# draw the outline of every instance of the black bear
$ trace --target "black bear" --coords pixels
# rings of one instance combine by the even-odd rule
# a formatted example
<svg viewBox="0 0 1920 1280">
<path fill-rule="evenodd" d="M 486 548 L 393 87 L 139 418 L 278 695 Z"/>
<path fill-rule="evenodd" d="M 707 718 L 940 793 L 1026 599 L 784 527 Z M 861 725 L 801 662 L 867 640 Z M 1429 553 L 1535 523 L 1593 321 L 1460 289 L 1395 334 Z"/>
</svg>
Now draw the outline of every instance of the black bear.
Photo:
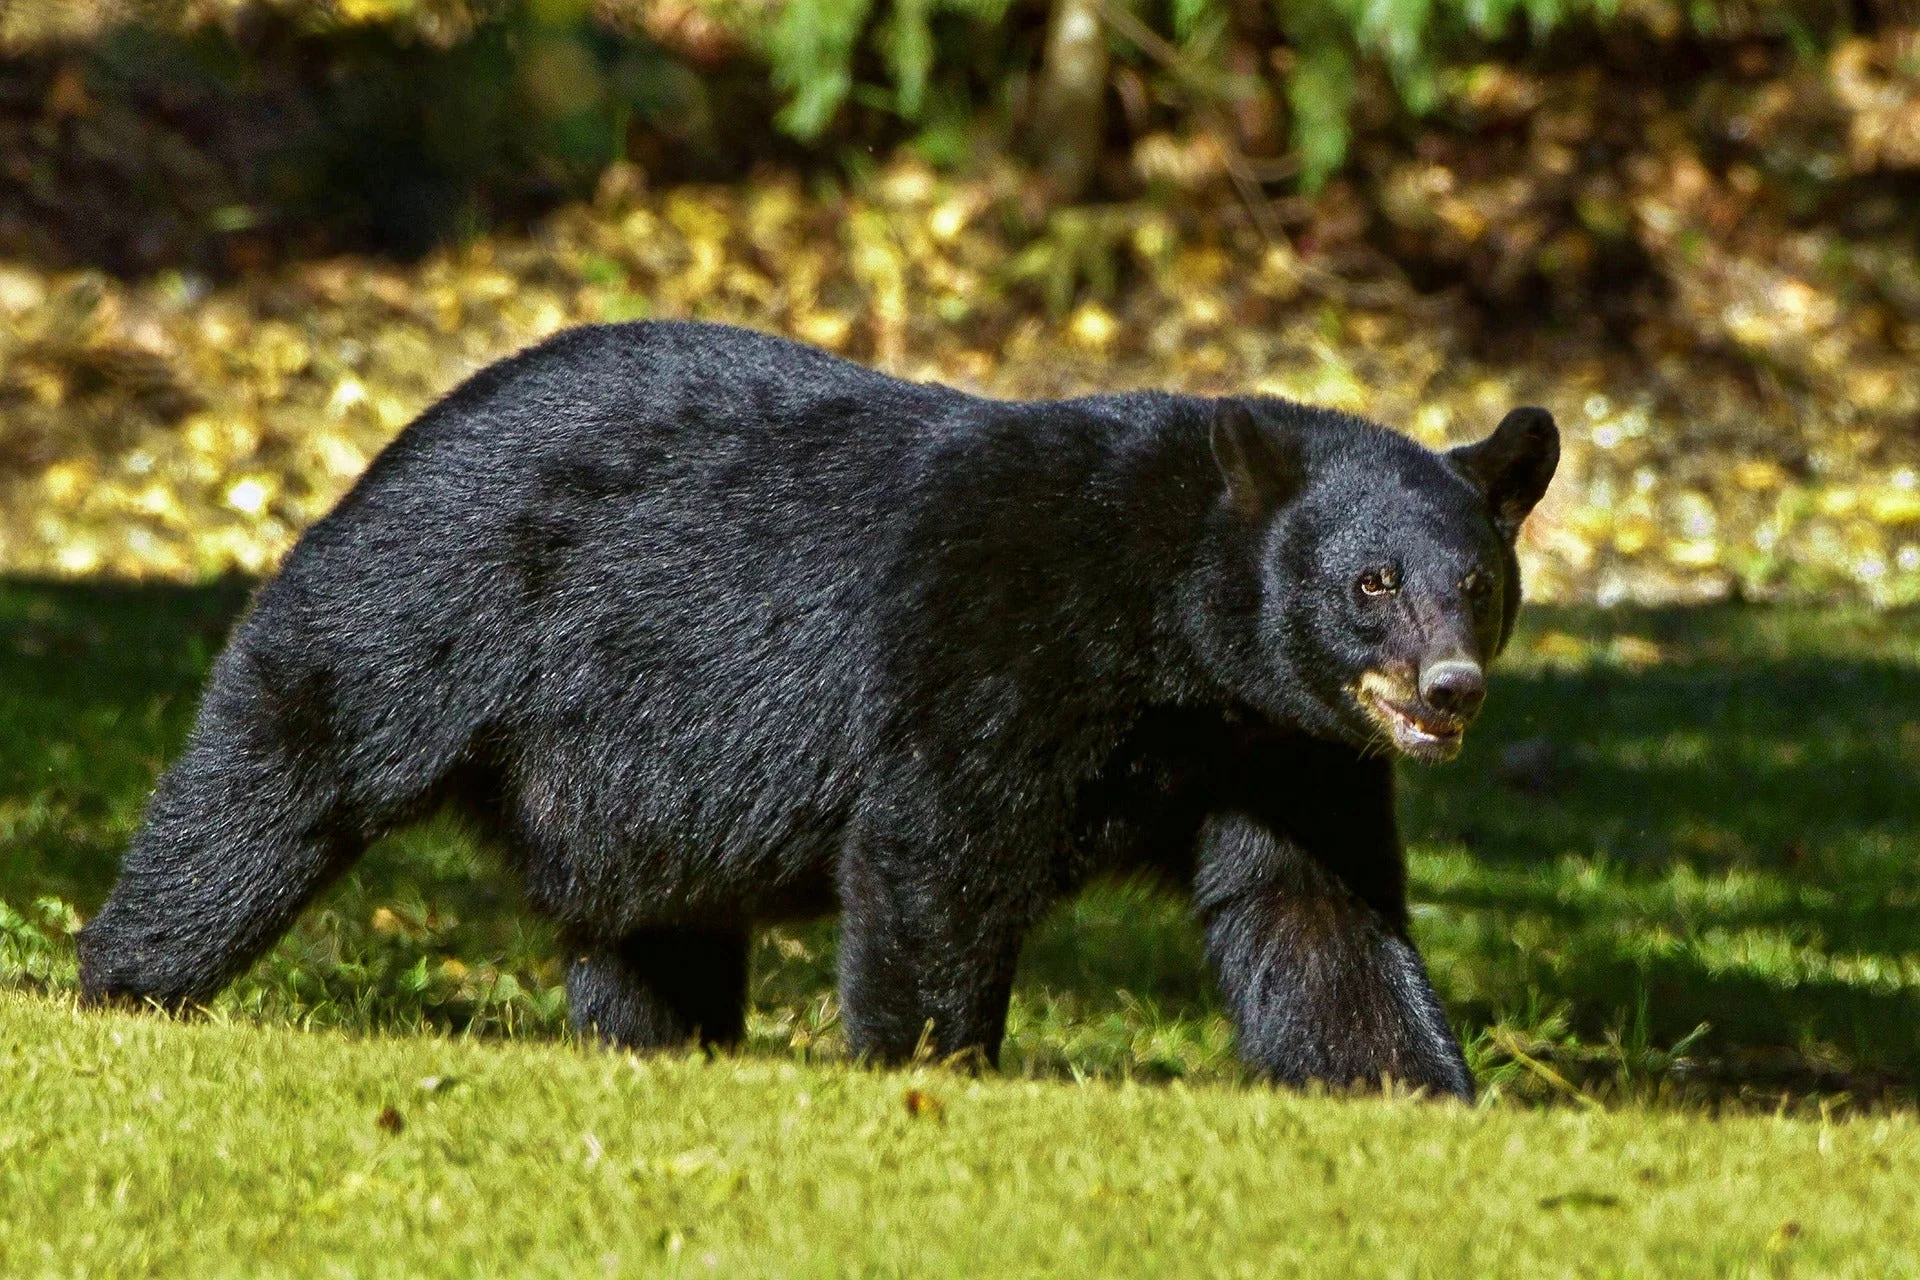
<svg viewBox="0 0 1920 1280">
<path fill-rule="evenodd" d="M 570 946 L 568 989 L 577 1026 L 629 1047 L 741 1037 L 753 926 L 840 911 L 843 1020 L 853 1051 L 875 1061 L 998 1051 L 1022 936 L 1047 906 L 1099 874 L 1156 870 L 1189 889 L 1247 1060 L 1280 1082 L 1396 1080 L 1468 1097 L 1473 1083 L 1409 936 L 1391 754 L 1442 761 L 1456 752 L 1519 607 L 1514 535 L 1555 471 L 1559 437 L 1546 411 L 1516 408 L 1485 441 L 1441 455 L 1365 420 L 1280 400 L 1139 393 L 1019 404 L 909 383 L 769 335 L 689 322 L 579 328 L 479 373 L 407 427 L 260 590 L 217 663 L 184 754 L 162 777 L 111 898 L 78 938 L 84 992 L 177 1005 L 211 996 L 271 944 L 309 900 L 384 831 L 449 805 L 496 842 Z"/>
</svg>

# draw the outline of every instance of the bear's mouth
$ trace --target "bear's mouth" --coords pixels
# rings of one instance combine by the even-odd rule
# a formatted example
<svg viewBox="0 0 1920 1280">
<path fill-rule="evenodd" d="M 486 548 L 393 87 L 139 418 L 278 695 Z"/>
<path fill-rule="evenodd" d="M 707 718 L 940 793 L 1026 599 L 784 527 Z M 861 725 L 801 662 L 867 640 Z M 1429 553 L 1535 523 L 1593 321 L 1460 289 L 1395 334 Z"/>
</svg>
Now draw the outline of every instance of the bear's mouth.
<svg viewBox="0 0 1920 1280">
<path fill-rule="evenodd" d="M 1398 682 L 1374 672 L 1367 672 L 1354 688 L 1354 695 L 1367 715 L 1386 735 L 1400 753 L 1424 763 L 1440 763 L 1453 759 L 1460 752 L 1468 722 L 1463 718 L 1437 711 L 1402 693 Z"/>
</svg>

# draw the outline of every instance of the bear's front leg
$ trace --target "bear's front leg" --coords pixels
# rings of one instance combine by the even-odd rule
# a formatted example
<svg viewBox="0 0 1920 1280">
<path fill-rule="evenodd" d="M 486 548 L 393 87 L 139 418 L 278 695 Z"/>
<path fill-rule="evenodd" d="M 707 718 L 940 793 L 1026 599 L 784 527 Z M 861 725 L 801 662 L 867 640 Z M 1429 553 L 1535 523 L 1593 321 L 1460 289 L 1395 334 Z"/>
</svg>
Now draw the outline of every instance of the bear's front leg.
<svg viewBox="0 0 1920 1280">
<path fill-rule="evenodd" d="M 1023 915 L 1009 907 L 1004 897 L 970 885 L 949 866 L 927 867 L 922 860 L 878 857 L 869 853 L 850 856 L 841 874 L 840 995 L 849 1045 L 855 1056 L 881 1064 L 902 1064 L 924 1048 L 936 1058 L 970 1057 L 985 1065 L 997 1065 L 1023 931 Z"/>
<path fill-rule="evenodd" d="M 1205 924 L 1208 951 L 1239 1032 L 1241 1057 L 1281 1083 L 1379 1084 L 1383 1077 L 1471 1101 L 1474 1082 L 1417 953 L 1406 935 L 1397 842 L 1390 849 L 1364 843 L 1337 859 L 1259 818 L 1235 813 L 1210 818 L 1202 832 L 1196 902 Z M 1390 855 L 1392 866 L 1373 865 Z"/>
</svg>

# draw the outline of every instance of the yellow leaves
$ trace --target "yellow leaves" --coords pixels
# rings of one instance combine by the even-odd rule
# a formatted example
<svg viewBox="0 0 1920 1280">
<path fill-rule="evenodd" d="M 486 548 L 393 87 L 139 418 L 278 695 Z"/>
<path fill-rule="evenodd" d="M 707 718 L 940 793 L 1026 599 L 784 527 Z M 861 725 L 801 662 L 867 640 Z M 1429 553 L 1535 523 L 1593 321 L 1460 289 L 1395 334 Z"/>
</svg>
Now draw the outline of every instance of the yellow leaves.
<svg viewBox="0 0 1920 1280">
<path fill-rule="evenodd" d="M 388 21 L 404 15 L 414 7 L 418 0 L 333 0 L 335 9 L 343 20 L 350 23 L 374 23 Z"/>
<path fill-rule="evenodd" d="M 1846 486 L 1840 486 L 1821 491 L 1816 500 L 1816 508 L 1820 514 L 1832 517 L 1848 517 L 1859 507 L 1859 494 L 1856 489 Z"/>
<path fill-rule="evenodd" d="M 1132 155 L 1132 168 L 1144 183 L 1167 185 L 1180 191 L 1193 192 L 1221 183 L 1227 177 L 1227 154 L 1219 139 L 1210 131 L 1202 130 L 1185 137 L 1162 131 L 1149 134 L 1136 143 Z"/>
<path fill-rule="evenodd" d="M 1616 522 L 1612 535 L 1612 545 L 1621 556 L 1631 557 L 1640 555 L 1655 543 L 1659 535 L 1658 525 L 1649 517 L 1639 514 L 1631 514 Z"/>
<path fill-rule="evenodd" d="M 1544 96 L 1543 87 L 1539 80 L 1497 63 L 1484 63 L 1464 70 L 1452 77 L 1451 95 L 1459 105 L 1490 119 L 1511 121 L 1523 119 L 1538 108 Z"/>
<path fill-rule="evenodd" d="M 1668 557 L 1674 564 L 1693 569 L 1711 568 L 1719 562 L 1720 552 L 1718 544 L 1713 539 L 1689 539 L 1672 542 L 1668 548 Z"/>
<path fill-rule="evenodd" d="M 421 405 L 413 399 L 392 395 L 380 395 L 372 401 L 375 415 L 380 427 L 389 433 L 396 433 L 412 419 Z M 530 319 L 526 327 L 535 339 L 548 336 L 562 327 L 563 317 L 558 307 L 550 305 Z"/>
<path fill-rule="evenodd" d="M 46 500 L 55 506 L 66 507 L 76 504 L 87 491 L 94 479 L 94 469 L 89 461 L 75 460 L 50 466 L 41 476 L 41 489 Z"/>
<path fill-rule="evenodd" d="M 430 385 L 436 382 L 442 360 L 443 348 L 428 331 L 414 326 L 394 325 L 382 329 L 373 338 L 371 345 L 374 356 L 397 379 Z"/>
<path fill-rule="evenodd" d="M 877 360 L 883 367 L 896 367 L 905 353 L 905 327 L 908 317 L 908 268 L 899 244 L 894 239 L 887 216 L 878 211 L 862 211 L 848 221 L 846 228 L 851 271 L 870 299 Z"/>
<path fill-rule="evenodd" d="M 356 377 L 348 375 L 340 378 L 335 384 L 326 404 L 327 415 L 337 418 L 343 417 L 356 407 L 365 403 L 368 397 L 365 385 Z"/>
<path fill-rule="evenodd" d="M 278 495 L 280 486 L 277 478 L 270 475 L 255 474 L 242 477 L 228 486 L 223 496 L 223 500 L 227 506 L 247 516 L 261 516 Z"/>
<path fill-rule="evenodd" d="M 1439 404 L 1426 404 L 1418 409 L 1410 426 L 1409 434 L 1430 448 L 1439 449 L 1448 445 L 1452 432 L 1452 412 L 1448 406 Z"/>
<path fill-rule="evenodd" d="M 852 334 L 853 324 L 852 318 L 842 312 L 822 309 L 804 312 L 795 316 L 793 324 L 795 336 L 804 341 L 838 352 L 846 349 Z"/>
<path fill-rule="evenodd" d="M 449 284 L 439 284 L 423 291 L 423 303 L 435 326 L 442 334 L 452 334 L 460 328 L 465 317 L 465 310 L 459 292 Z"/>
<path fill-rule="evenodd" d="M 186 511 L 173 489 L 163 483 L 156 482 L 134 491 L 130 507 L 141 515 L 153 518 L 171 526 L 184 527 L 188 522 Z"/>
<path fill-rule="evenodd" d="M 1609 652 L 1614 661 L 1623 666 L 1636 669 L 1656 665 L 1662 662 L 1665 656 L 1662 649 L 1656 642 L 1632 635 L 1622 635 L 1614 639 L 1609 646 Z"/>
<path fill-rule="evenodd" d="M 1877 523 L 1884 525 L 1906 525 L 1920 523 L 1920 493 L 1909 487 L 1887 489 L 1875 494 L 1870 501 L 1870 514 Z"/>
<path fill-rule="evenodd" d="M 929 232 L 937 242 L 952 243 L 964 229 L 976 211 L 970 202 L 956 198 L 943 202 L 928 215 L 927 224 Z"/>
<path fill-rule="evenodd" d="M 937 180 L 933 172 L 924 165 L 912 160 L 905 160 L 894 164 L 885 172 L 876 185 L 875 191 L 883 203 L 898 206 L 915 206 L 927 204 L 936 194 Z"/>
<path fill-rule="evenodd" d="M 1735 464 L 1732 470 L 1732 478 L 1739 487 L 1754 492 L 1763 492 L 1779 488 L 1787 482 L 1786 472 L 1772 460 L 1746 459 Z"/>
<path fill-rule="evenodd" d="M 357 477 L 365 468 L 369 460 L 367 454 L 352 440 L 336 432 L 321 430 L 314 433 L 307 445 L 312 461 L 316 468 L 330 477 L 338 479 L 351 479 Z"/>
<path fill-rule="evenodd" d="M 23 317 L 43 305 L 46 300 L 47 292 L 44 280 L 33 272 L 5 263 L 0 263 L 0 312 L 11 318 Z"/>
<path fill-rule="evenodd" d="M 484 306 L 511 297 L 518 289 L 519 283 L 513 276 L 503 271 L 490 269 L 482 269 L 461 275 L 458 284 L 458 294 L 467 305 Z"/>
<path fill-rule="evenodd" d="M 1168 259 L 1179 248 L 1179 234 L 1168 217 L 1150 212 L 1134 221 L 1130 236 L 1132 252 L 1145 264 L 1154 269 L 1163 269 Z"/>
<path fill-rule="evenodd" d="M 59 370 L 33 361 L 26 361 L 10 371 L 11 381 L 24 388 L 42 408 L 59 408 L 66 398 L 69 383 Z"/>
<path fill-rule="evenodd" d="M 1304 271 L 1302 264 L 1290 245 L 1282 242 L 1268 247 L 1262 255 L 1251 285 L 1256 295 L 1275 303 L 1287 303 L 1297 298 L 1302 291 Z"/>
<path fill-rule="evenodd" d="M 1490 219 L 1487 211 L 1473 203 L 1459 199 L 1445 199 L 1435 206 L 1434 213 L 1438 220 L 1460 239 L 1470 244 L 1479 240 L 1488 228 Z"/>
<path fill-rule="evenodd" d="M 1835 98 L 1848 114 L 1849 159 L 1855 172 L 1865 173 L 1877 169 L 1920 168 L 1920 29 L 1894 24 L 1872 39 L 1856 38 L 1840 42 L 1829 56 L 1828 67 Z"/>
<path fill-rule="evenodd" d="M 1910 369 L 1905 361 L 1873 367 L 1858 367 L 1850 352 L 1842 352 L 1828 363 L 1835 368 L 1854 362 L 1847 379 L 1851 401 L 1860 408 L 1870 411 L 1899 411 L 1913 401 L 1914 393 Z"/>
<path fill-rule="evenodd" d="M 1841 309 L 1837 299 L 1798 279 L 1781 279 L 1773 282 L 1770 287 L 1763 290 L 1761 300 L 1766 305 L 1774 324 L 1793 334 L 1805 334 L 1831 327 L 1841 315 Z"/>
<path fill-rule="evenodd" d="M 290 532 L 283 527 L 275 529 L 254 529 L 237 524 L 198 528 L 190 537 L 193 577 L 210 577 L 235 571 L 251 575 L 262 575 L 277 561 L 291 543 Z"/>
<path fill-rule="evenodd" d="M 1125 385 L 1280 394 L 1379 416 L 1436 448 L 1482 435 L 1514 403 L 1544 402 L 1559 415 L 1567 441 L 1562 476 L 1520 541 L 1531 593 L 1700 598 L 1739 587 L 1762 598 L 1788 582 L 1839 583 L 1887 601 L 1920 596 L 1920 509 L 1905 426 L 1920 407 L 1920 367 L 1891 347 L 1904 331 L 1895 302 L 1870 324 L 1826 265 L 1844 257 L 1818 236 L 1764 243 L 1708 234 L 1739 185 L 1695 164 L 1669 165 L 1631 191 L 1570 174 L 1566 197 L 1608 201 L 1607 218 L 1650 200 L 1666 211 L 1666 230 L 1629 229 L 1675 272 L 1678 320 L 1648 326 L 1632 358 L 1584 337 L 1549 336 L 1516 355 L 1477 355 L 1461 310 L 1393 284 L 1342 279 L 1312 242 L 1336 211 L 1333 197 L 1298 243 L 1268 242 L 1230 217 L 1135 204 L 1056 210 L 1040 234 L 1020 232 L 1020 188 L 1000 173 L 962 181 L 903 162 L 846 191 L 813 196 L 795 176 L 654 191 L 631 165 L 604 183 L 596 202 L 560 208 L 530 235 L 484 236 L 405 266 L 344 256 L 216 286 L 167 275 L 142 284 L 0 264 L 0 565 L 17 571 L 181 577 L 266 570 L 414 415 L 468 373 L 567 324 L 606 318 L 697 316 L 774 330 L 906 374 L 1002 395 L 1057 395 Z M 1558 253 L 1570 280 L 1588 268 L 1535 212 L 1526 183 L 1449 161 L 1422 160 L 1394 176 L 1405 202 L 1392 222 L 1541 268 Z M 1762 351 L 1788 387 L 1763 393 L 1697 351 Z M 1920 298 L 1920 277 L 1892 250 L 1869 261 L 1880 296 Z"/>
<path fill-rule="evenodd" d="M 191 450 L 208 458 L 229 459 L 250 457 L 258 448 L 262 433 L 257 423 L 238 417 L 219 417 L 200 415 L 190 420 L 180 435 Z"/>
<path fill-rule="evenodd" d="M 1255 381 L 1251 389 L 1259 394 L 1272 395 L 1358 412 L 1364 409 L 1368 396 L 1353 367 L 1334 349 L 1321 345 L 1314 350 L 1314 362 L 1304 368 L 1265 377 Z"/>
<path fill-rule="evenodd" d="M 1104 352 L 1111 347 L 1120 330 L 1120 324 L 1111 311 L 1097 303 L 1087 302 L 1076 309 L 1069 320 L 1068 329 L 1076 343 L 1092 352 Z"/>
<path fill-rule="evenodd" d="M 1216 289 L 1226 280 L 1234 265 L 1232 259 L 1220 249 L 1208 246 L 1197 246 L 1180 251 L 1172 264 L 1171 274 L 1177 287 L 1185 292 Z"/>
<path fill-rule="evenodd" d="M 283 393 L 286 380 L 305 371 L 311 360 L 311 350 L 304 334 L 288 323 L 269 320 L 252 327 L 244 349 L 244 357 L 252 366 L 261 382 L 263 393 L 273 399 Z"/>
<path fill-rule="evenodd" d="M 792 251 L 804 230 L 804 223 L 809 211 L 798 184 L 790 180 L 780 179 L 755 184 L 747 198 L 744 214 L 737 223 L 743 230 L 748 243 L 762 254 L 784 256 Z M 623 227 L 623 232 L 631 237 L 633 221 L 631 217 Z M 633 217 L 642 218 L 649 216 L 640 210 Z"/>
<path fill-rule="evenodd" d="M 1218 327 L 1226 318 L 1226 309 L 1220 298 L 1213 294 L 1192 294 L 1182 301 L 1182 317 L 1191 329 L 1209 329 Z"/>
<path fill-rule="evenodd" d="M 199 339 L 208 348 L 217 353 L 239 350 L 238 343 L 244 321 L 232 305 L 223 299 L 205 307 L 198 314 Z"/>
</svg>

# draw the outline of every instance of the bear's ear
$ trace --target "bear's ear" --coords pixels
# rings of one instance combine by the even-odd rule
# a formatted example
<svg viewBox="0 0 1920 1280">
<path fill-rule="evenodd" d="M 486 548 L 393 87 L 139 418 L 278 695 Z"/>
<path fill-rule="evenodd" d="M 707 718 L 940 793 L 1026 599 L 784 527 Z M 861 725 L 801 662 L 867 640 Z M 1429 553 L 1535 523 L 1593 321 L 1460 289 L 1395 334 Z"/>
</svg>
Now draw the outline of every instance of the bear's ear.
<svg viewBox="0 0 1920 1280">
<path fill-rule="evenodd" d="M 1513 543 L 1525 518 L 1544 495 L 1556 469 L 1560 452 L 1559 435 L 1551 413 L 1539 407 L 1520 407 L 1509 412 L 1488 439 L 1451 450 L 1447 456 L 1457 469 L 1485 496 L 1491 508 L 1495 527 L 1505 541 Z"/>
<path fill-rule="evenodd" d="M 1212 454 L 1225 481 L 1225 501 L 1248 518 L 1256 518 L 1289 502 L 1304 485 L 1305 468 L 1298 442 L 1260 424 L 1244 403 L 1231 399 L 1215 400 L 1210 434 Z"/>
</svg>

